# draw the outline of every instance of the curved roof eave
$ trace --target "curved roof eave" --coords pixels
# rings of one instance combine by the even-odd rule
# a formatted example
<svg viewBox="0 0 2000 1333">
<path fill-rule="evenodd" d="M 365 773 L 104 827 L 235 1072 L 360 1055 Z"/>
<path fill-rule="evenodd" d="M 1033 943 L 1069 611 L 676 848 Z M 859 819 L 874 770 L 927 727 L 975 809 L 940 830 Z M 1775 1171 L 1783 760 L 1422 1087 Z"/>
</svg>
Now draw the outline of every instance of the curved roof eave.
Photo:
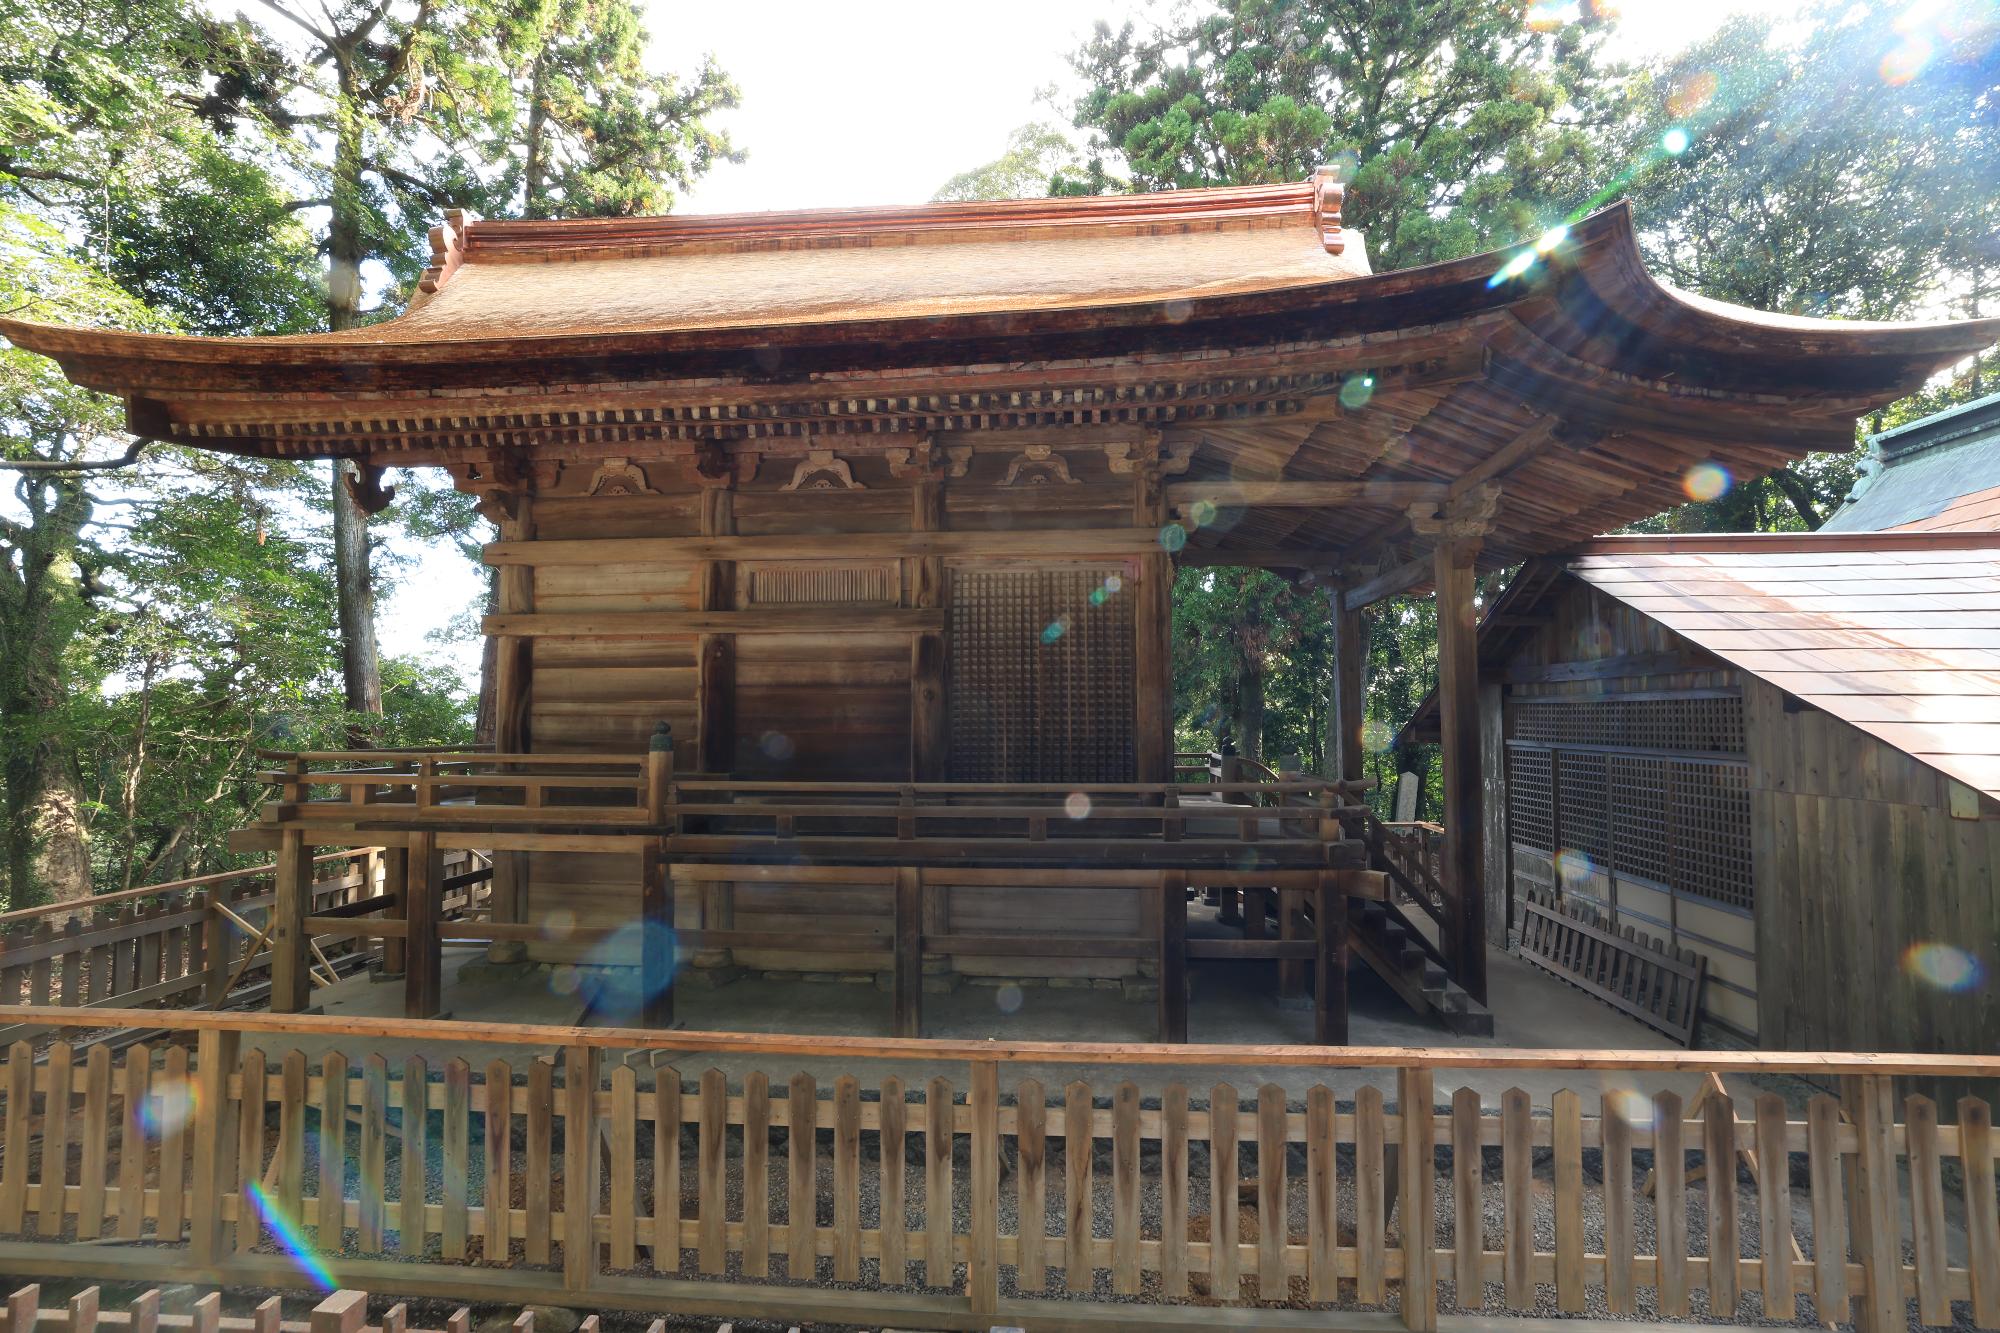
<svg viewBox="0 0 2000 1333">
<path fill-rule="evenodd" d="M 1749 310 L 1675 291 L 1645 272 L 1628 204 L 1615 205 L 1576 223 L 1555 259 L 1509 281 L 1491 281 L 1520 248 L 1368 276 L 1214 296 L 1117 302 L 1056 309 L 711 328 L 423 341 L 398 336 L 399 319 L 374 326 L 380 337 L 330 339 L 325 335 L 226 338 L 126 332 L 0 319 L 0 336 L 60 361 L 73 380 L 106 391 L 143 395 L 182 391 L 275 392 L 297 389 L 296 374 L 318 371 L 355 390 L 368 390 L 388 367 L 415 373 L 450 365 L 452 382 L 464 388 L 548 381 L 554 361 L 568 374 L 594 362 L 647 363 L 661 371 L 780 378 L 774 355 L 789 375 L 832 370 L 976 364 L 1030 357 L 1048 360 L 1203 347 L 1229 347 L 1447 322 L 1510 307 L 1522 314 L 1588 304 L 1577 338 L 1593 338 L 1595 323 L 1618 323 L 1617 345 L 1685 353 L 1719 369 L 1741 359 L 1793 365 L 1817 381 L 1826 379 L 1820 357 L 1888 361 L 1881 379 L 1899 381 L 2000 341 L 2000 320 L 1887 324 L 1803 319 Z"/>
</svg>

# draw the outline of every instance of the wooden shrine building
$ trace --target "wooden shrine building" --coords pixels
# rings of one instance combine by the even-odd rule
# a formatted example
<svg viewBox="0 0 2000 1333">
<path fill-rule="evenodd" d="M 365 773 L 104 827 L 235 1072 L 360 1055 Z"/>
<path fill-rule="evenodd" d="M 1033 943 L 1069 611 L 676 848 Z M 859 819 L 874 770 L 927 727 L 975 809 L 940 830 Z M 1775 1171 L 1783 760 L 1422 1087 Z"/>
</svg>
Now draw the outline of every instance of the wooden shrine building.
<svg viewBox="0 0 2000 1333">
<path fill-rule="evenodd" d="M 1157 967 L 1163 1036 L 1185 1036 L 1185 891 L 1219 886 L 1279 894 L 1277 937 L 1220 943 L 1278 963 L 1279 985 L 1317 991 L 1322 1040 L 1344 1040 L 1349 901 L 1386 895 L 1358 833 L 1361 617 L 1375 600 L 1427 586 L 1439 595 L 1447 848 L 1433 931 L 1438 965 L 1476 1001 L 1485 994 L 1473 578 L 1670 507 L 1690 466 L 1712 462 L 1744 477 L 1852 440 L 1853 420 L 2000 336 L 2000 324 L 1873 325 L 1763 315 L 1671 292 L 1644 272 L 1627 209 L 1608 209 L 1522 249 L 1375 275 L 1330 172 L 1297 184 L 1133 196 L 711 217 L 447 222 L 432 233 L 434 261 L 404 315 L 343 333 L 225 340 L 0 322 L 8 339 L 58 359 L 75 382 L 121 395 L 138 436 L 249 456 L 347 459 L 364 505 L 386 503 L 385 469 L 442 467 L 496 524 L 498 741 L 495 753 L 300 755 L 280 761 L 278 798 L 238 842 L 279 851 L 273 1007 L 302 1006 L 309 933 L 391 933 L 406 944 L 410 1011 L 437 1008 L 436 852 L 490 847 L 500 859 L 493 920 L 451 930 L 557 958 L 640 965 L 647 1018 L 665 1018 L 675 964 L 878 968 L 891 973 L 895 1030 L 918 1030 L 922 969 L 1108 976 Z M 1311 574 L 1327 586 L 1340 644 L 1336 772 L 1256 792 L 1174 784 L 1169 585 L 1176 564 L 1252 565 Z M 407 884 L 348 919 L 307 918 L 300 884 L 313 848 L 378 843 L 407 854 Z"/>
</svg>

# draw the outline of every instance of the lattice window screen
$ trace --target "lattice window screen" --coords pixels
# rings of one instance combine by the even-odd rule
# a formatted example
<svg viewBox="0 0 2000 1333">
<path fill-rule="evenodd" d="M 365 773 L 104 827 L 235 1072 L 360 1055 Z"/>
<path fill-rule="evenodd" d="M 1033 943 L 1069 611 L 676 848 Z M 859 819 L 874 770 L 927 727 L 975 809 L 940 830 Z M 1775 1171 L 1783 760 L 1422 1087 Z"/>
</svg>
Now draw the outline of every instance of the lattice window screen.
<svg viewBox="0 0 2000 1333">
<path fill-rule="evenodd" d="M 1747 762 L 1733 758 L 1691 757 L 1706 751 L 1740 756 L 1744 749 L 1742 700 L 1725 696 L 1554 702 L 1530 699 L 1509 702 L 1516 741 L 1509 749 L 1509 815 L 1512 840 L 1526 847 L 1548 852 L 1581 851 L 1601 869 L 1744 910 L 1753 907 Z"/>
<path fill-rule="evenodd" d="M 1134 694 L 1131 599 L 1127 593 L 1102 593 L 1116 568 L 1013 571 L 952 570 L 948 619 L 951 779 L 974 782 L 1113 782 L 1133 780 Z"/>
</svg>

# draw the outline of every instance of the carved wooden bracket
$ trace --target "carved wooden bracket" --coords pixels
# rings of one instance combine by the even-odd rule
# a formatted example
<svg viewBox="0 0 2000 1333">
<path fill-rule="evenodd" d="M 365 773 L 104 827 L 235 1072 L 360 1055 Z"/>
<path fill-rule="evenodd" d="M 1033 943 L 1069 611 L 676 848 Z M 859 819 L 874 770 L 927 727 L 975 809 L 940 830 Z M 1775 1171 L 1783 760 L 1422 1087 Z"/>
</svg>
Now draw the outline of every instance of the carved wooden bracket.
<svg viewBox="0 0 2000 1333">
<path fill-rule="evenodd" d="M 945 459 L 935 447 L 932 436 L 925 434 L 912 448 L 892 449 L 885 451 L 891 475 L 899 479 L 908 480 L 942 479 L 945 469 Z"/>
<path fill-rule="evenodd" d="M 1443 542 L 1477 540 L 1491 533 L 1501 494 L 1499 486 L 1489 484 L 1472 488 L 1440 505 L 1434 502 L 1413 505 L 1407 510 L 1413 534 Z"/>
<path fill-rule="evenodd" d="M 946 445 L 945 452 L 947 460 L 946 473 L 951 478 L 962 478 L 967 475 L 974 450 L 970 444 Z"/>
<path fill-rule="evenodd" d="M 1344 244 L 1342 210 L 1344 199 L 1344 185 L 1338 178 L 1339 168 L 1323 165 L 1315 169 L 1313 177 L 1314 210 L 1322 244 L 1326 252 L 1337 255 L 1344 252 Z"/>
<path fill-rule="evenodd" d="M 645 472 L 628 458 L 613 458 L 603 461 L 592 476 L 586 490 L 586 495 L 645 495 L 658 493 L 648 482 Z"/>
<path fill-rule="evenodd" d="M 393 500 L 397 490 L 395 486 L 382 487 L 383 468 L 367 463 L 355 462 L 351 470 L 343 468 L 342 479 L 347 492 L 358 508 L 367 516 L 382 512 Z"/>
<path fill-rule="evenodd" d="M 1077 484 L 1076 479 L 1071 476 L 1065 460 L 1048 445 L 1028 445 L 1010 464 L 1002 485 L 1006 486 L 1047 484 L 1052 481 L 1062 484 Z"/>
<path fill-rule="evenodd" d="M 1113 474 L 1128 475 L 1136 473 L 1143 467 L 1156 467 L 1160 461 L 1162 432 L 1156 428 L 1143 433 L 1136 442 L 1109 444 L 1104 446 L 1109 469 Z"/>
<path fill-rule="evenodd" d="M 798 465 L 791 480 L 781 488 L 786 491 L 843 489 L 854 490 L 867 489 L 853 478 L 850 465 L 831 450 L 812 449 Z"/>
<path fill-rule="evenodd" d="M 730 489 L 753 481 L 759 471 L 762 455 L 753 451 L 736 452 L 717 442 L 707 441 L 699 444 L 691 460 L 689 470 L 691 483 L 698 487 Z"/>
</svg>

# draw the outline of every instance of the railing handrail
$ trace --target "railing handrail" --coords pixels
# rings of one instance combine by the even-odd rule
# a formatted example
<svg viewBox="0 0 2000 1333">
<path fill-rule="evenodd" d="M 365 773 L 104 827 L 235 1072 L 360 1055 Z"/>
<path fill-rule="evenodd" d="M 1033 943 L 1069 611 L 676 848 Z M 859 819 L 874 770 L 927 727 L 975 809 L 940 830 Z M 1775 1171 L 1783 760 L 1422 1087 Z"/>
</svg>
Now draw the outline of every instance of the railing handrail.
<svg viewBox="0 0 2000 1333">
<path fill-rule="evenodd" d="M 424 1041 L 440 1047 L 457 1042 L 621 1050 L 668 1050 L 697 1054 L 949 1061 L 1350 1069 L 1359 1068 L 1693 1072 L 1837 1076 L 2000 1077 L 2000 1056 L 1971 1054 L 1566 1049 L 1562 1048 L 1434 1048 L 1049 1042 L 926 1038 L 854 1037 L 643 1028 L 547 1026 L 454 1020 L 231 1012 L 18 1006 L 6 1011 L 13 1021 L 56 1027 L 127 1027 L 186 1032 L 217 1031 Z"/>
<path fill-rule="evenodd" d="M 0 930 L 23 921 L 60 913 L 89 911 L 100 906 L 272 873 L 277 869 L 274 862 L 257 866 L 218 872 L 72 900 L 17 909 L 0 914 Z M 378 847 L 356 847 L 315 855 L 314 863 L 359 857 L 382 849 Z"/>
<path fill-rule="evenodd" d="M 382 751 L 367 750 L 290 752 L 258 751 L 257 758 L 274 761 L 298 761 L 304 763 L 333 763 L 402 761 L 444 763 L 519 763 L 538 762 L 561 766 L 616 764 L 642 765 L 647 761 L 644 753 L 614 754 L 549 752 L 517 753 L 458 749 Z"/>
</svg>

